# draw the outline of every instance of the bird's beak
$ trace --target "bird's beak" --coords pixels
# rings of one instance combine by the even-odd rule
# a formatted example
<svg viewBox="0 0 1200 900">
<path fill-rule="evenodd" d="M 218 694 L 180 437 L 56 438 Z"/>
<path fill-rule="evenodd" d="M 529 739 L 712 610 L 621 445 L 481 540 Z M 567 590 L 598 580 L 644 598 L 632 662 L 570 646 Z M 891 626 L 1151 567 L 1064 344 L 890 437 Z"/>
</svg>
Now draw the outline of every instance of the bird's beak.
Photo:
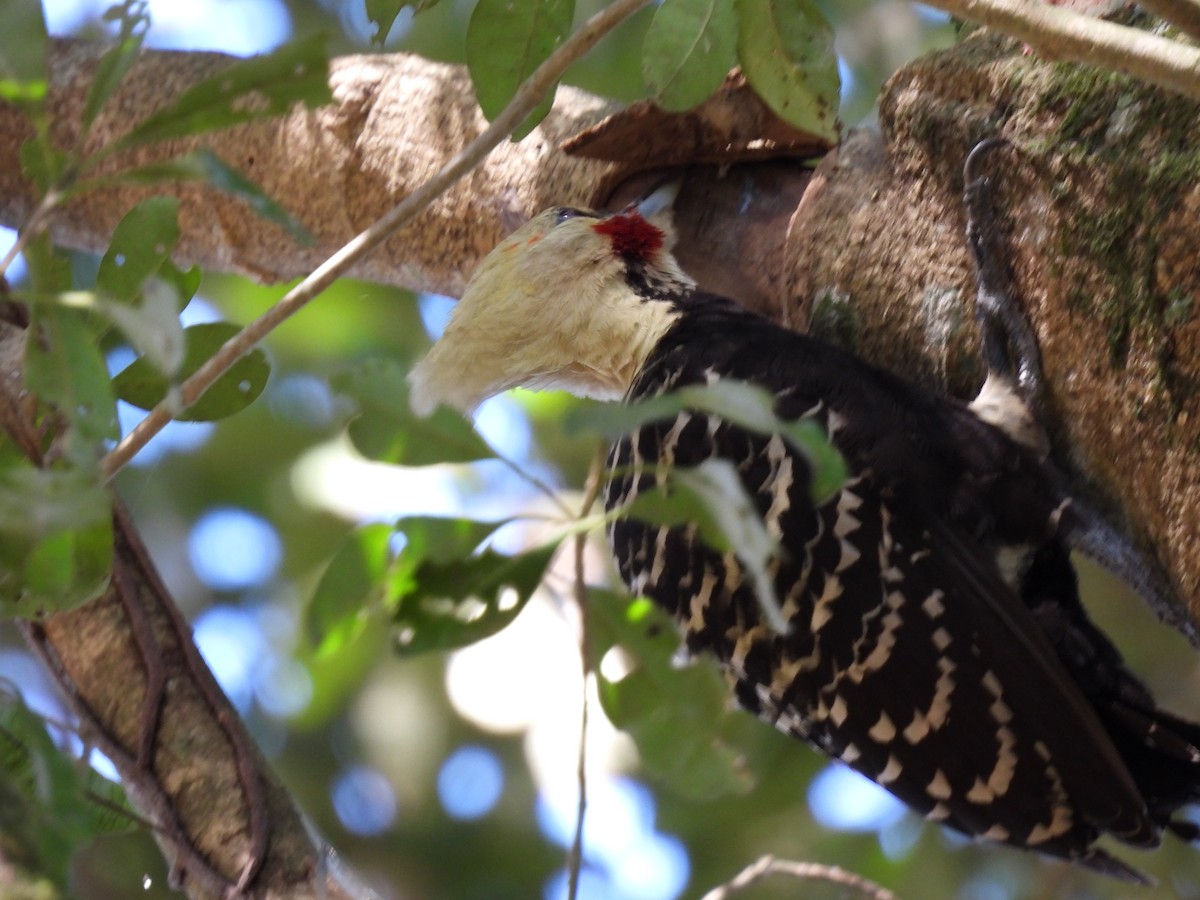
<svg viewBox="0 0 1200 900">
<path fill-rule="evenodd" d="M 651 219 L 665 211 L 669 212 L 678 196 L 682 183 L 680 179 L 672 179 L 658 187 L 650 193 L 630 205 L 629 210 L 637 212 L 647 219 Z"/>
</svg>

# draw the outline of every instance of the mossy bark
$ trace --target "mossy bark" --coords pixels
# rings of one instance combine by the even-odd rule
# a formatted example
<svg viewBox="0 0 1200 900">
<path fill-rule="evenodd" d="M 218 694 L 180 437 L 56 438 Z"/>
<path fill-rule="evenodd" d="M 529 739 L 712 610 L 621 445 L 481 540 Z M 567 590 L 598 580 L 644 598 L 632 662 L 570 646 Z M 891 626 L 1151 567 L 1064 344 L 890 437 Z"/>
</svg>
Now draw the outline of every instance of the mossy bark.
<svg viewBox="0 0 1200 900">
<path fill-rule="evenodd" d="M 1193 621 L 1200 620 L 1200 261 L 1196 248 L 1200 217 L 1200 105 L 1097 68 L 1036 60 L 1020 43 L 978 32 L 951 50 L 927 56 L 902 69 L 887 85 L 880 100 L 881 137 L 864 136 L 824 163 L 800 209 L 803 237 L 791 243 L 791 319 L 805 321 L 811 304 L 839 297 L 840 321 L 853 318 L 858 353 L 966 396 L 978 384 L 972 306 L 975 290 L 963 240 L 962 161 L 977 140 L 998 134 L 1012 142 L 1012 151 L 994 155 L 992 180 L 1005 215 L 1015 284 L 1039 339 L 1047 383 L 1046 406 L 1055 454 L 1077 474 L 1081 492 L 1126 525 L 1167 567 Z"/>
</svg>

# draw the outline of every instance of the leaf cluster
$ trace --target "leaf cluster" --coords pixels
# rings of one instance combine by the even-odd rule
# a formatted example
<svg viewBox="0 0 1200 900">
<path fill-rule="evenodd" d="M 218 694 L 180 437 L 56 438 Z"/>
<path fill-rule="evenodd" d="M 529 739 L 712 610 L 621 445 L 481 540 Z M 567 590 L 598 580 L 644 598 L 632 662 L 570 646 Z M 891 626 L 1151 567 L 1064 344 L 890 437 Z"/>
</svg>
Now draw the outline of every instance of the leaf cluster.
<svg viewBox="0 0 1200 900">
<path fill-rule="evenodd" d="M 0 266 L 1 277 L 19 249 L 25 251 L 29 282 L 16 285 L 11 297 L 25 305 L 28 321 L 24 352 L 24 385 L 35 404 L 28 426 L 35 446 L 4 445 L 0 464 L 0 615 L 35 615 L 77 606 L 106 587 L 113 546 L 108 496 L 98 459 L 118 436 L 116 403 L 119 398 L 147 410 L 167 397 L 240 329 L 229 322 L 182 327 L 179 317 L 200 286 L 199 268 L 181 269 L 170 260 L 180 238 L 178 200 L 163 196 L 151 197 L 130 210 L 117 225 L 91 284 L 79 285 L 66 258 L 50 242 L 45 226 L 54 208 L 97 188 L 117 183 L 150 184 L 197 179 L 243 199 L 258 215 L 287 229 L 299 239 L 307 236 L 292 216 L 212 152 L 202 148 L 149 166 L 102 176 L 94 175 L 99 163 L 120 151 L 285 113 L 298 103 L 316 105 L 329 101 L 328 65 L 321 37 L 299 41 L 268 55 L 240 61 L 187 90 L 170 104 L 112 142 L 84 155 L 85 140 L 137 59 L 149 24 L 145 1 L 127 0 L 104 14 L 117 27 L 115 39 L 100 57 L 83 107 L 75 146 L 63 149 L 50 142 L 45 104 L 47 36 L 39 4 L 5 4 L 22 27 L 3 29 L 0 38 L 0 96 L 22 105 L 35 131 L 21 151 L 23 170 L 38 190 L 39 204 L 19 233 L 17 245 Z M 232 366 L 197 403 L 178 411 L 177 419 L 212 420 L 238 413 L 263 392 L 270 371 L 265 355 L 256 349 Z M 121 344 L 132 348 L 138 359 L 115 378 L 110 378 L 105 352 Z"/>
<path fill-rule="evenodd" d="M 718 89 L 732 68 L 740 66 L 753 88 L 779 117 L 795 127 L 832 141 L 837 141 L 840 81 L 831 25 L 813 0 L 663 0 L 656 10 L 642 49 L 642 74 L 647 95 L 666 111 L 681 112 L 699 105 Z M 467 33 L 467 61 L 481 109 L 490 120 L 497 116 L 532 72 L 567 38 L 576 13 L 575 0 L 479 0 L 472 13 Z M 374 41 L 382 45 L 398 13 L 407 6 L 416 12 L 434 4 L 409 0 L 367 0 L 368 16 L 376 28 Z M 513 134 L 514 141 L 528 134 L 548 113 L 553 101 L 553 90 Z"/>
</svg>

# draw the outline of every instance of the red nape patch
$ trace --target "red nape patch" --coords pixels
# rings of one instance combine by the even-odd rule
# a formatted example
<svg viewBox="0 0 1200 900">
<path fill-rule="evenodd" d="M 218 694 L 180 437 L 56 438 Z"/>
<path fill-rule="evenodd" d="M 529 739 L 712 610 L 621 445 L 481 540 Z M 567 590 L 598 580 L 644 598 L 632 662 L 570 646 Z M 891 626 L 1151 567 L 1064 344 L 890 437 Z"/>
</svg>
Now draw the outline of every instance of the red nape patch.
<svg viewBox="0 0 1200 900">
<path fill-rule="evenodd" d="M 638 213 L 623 213 L 610 216 L 592 226 L 596 232 L 608 236 L 612 243 L 614 253 L 628 259 L 648 260 L 664 246 L 664 233 Z"/>
</svg>

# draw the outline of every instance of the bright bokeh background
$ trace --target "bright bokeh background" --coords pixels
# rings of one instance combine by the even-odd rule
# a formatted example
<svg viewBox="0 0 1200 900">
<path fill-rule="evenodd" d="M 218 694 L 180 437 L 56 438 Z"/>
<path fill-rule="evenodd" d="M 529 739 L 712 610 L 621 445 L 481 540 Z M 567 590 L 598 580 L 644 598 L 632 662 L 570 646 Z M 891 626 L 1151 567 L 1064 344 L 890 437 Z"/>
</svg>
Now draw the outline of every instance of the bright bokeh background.
<svg viewBox="0 0 1200 900">
<path fill-rule="evenodd" d="M 273 379 L 261 401 L 220 425 L 173 423 L 137 457 L 120 479 L 122 492 L 166 581 L 194 624 L 197 646 L 308 815 L 370 885 L 402 898 L 566 898 L 565 848 L 572 842 L 581 697 L 592 694 L 583 898 L 669 900 L 698 895 L 764 853 L 834 863 L 895 887 L 903 896 L 1003 900 L 1037 894 L 1045 897 L 1121 896 L 1112 885 L 1006 851 L 980 851 L 934 827 L 925 826 L 878 787 L 747 718 L 738 717 L 731 728 L 756 784 L 742 795 L 702 802 L 667 793 L 640 771 L 634 743 L 606 722 L 594 699 L 594 686 L 584 684 L 575 610 L 549 592 L 538 596 L 507 631 L 472 648 L 442 657 L 399 662 L 388 651 L 388 634 L 367 635 L 353 660 L 315 659 L 302 631 L 303 607 L 339 539 L 357 522 L 390 521 L 402 515 L 460 513 L 486 519 L 536 507 L 541 501 L 499 464 L 403 470 L 360 459 L 343 434 L 344 412 L 327 379 L 339 364 L 379 353 L 415 359 L 444 325 L 450 301 L 341 282 L 269 339 Z M 338 52 L 370 52 L 362 0 L 154 0 L 150 47 L 221 50 L 242 55 L 270 50 L 295 35 L 326 28 Z M 903 2 L 827 3 L 836 18 L 845 87 L 844 116 L 850 123 L 868 116 L 881 80 L 905 59 L 954 37 L 942 14 Z M 504 397 L 488 403 L 477 424 L 488 440 L 546 480 L 563 488 L 579 484 L 592 447 L 565 438 L 556 426 L 564 401 L 560 397 Z M 1157 628 L 1130 597 L 1108 598 L 1107 615 L 1141 671 L 1151 671 L 1164 701 L 1196 714 L 1197 671 L 1181 640 Z M 106 840 L 83 857 L 77 873 L 80 895 L 91 899 L 166 896 L 165 872 L 144 834 Z M 447 0 L 415 20 L 403 14 L 389 36 L 388 47 L 458 61 L 471 2 Z M 648 12 L 578 66 L 572 78 L 586 88 L 632 99 L 638 92 L 637 38 Z M 184 315 L 189 323 L 226 317 L 243 323 L 283 292 L 215 274 Z M 0 648 L 0 676 L 19 684 L 36 709 L 61 717 L 61 709 L 29 656 L 11 638 Z M 46 0 L 49 28 L 56 34 L 96 34 L 105 3 L 90 0 Z M 1163 871 L 1172 896 L 1200 897 L 1200 862 L 1174 846 Z M 746 897 L 797 896 L 794 884 L 766 886 Z M 607 577 L 601 549 L 592 560 L 596 579 Z M 837 897 L 837 892 L 813 885 L 803 896 Z M 123 428 L 137 422 L 138 411 L 121 409 Z M 129 358 L 114 353 L 114 372 Z M 597 4 L 580 2 L 582 17 Z"/>
</svg>

